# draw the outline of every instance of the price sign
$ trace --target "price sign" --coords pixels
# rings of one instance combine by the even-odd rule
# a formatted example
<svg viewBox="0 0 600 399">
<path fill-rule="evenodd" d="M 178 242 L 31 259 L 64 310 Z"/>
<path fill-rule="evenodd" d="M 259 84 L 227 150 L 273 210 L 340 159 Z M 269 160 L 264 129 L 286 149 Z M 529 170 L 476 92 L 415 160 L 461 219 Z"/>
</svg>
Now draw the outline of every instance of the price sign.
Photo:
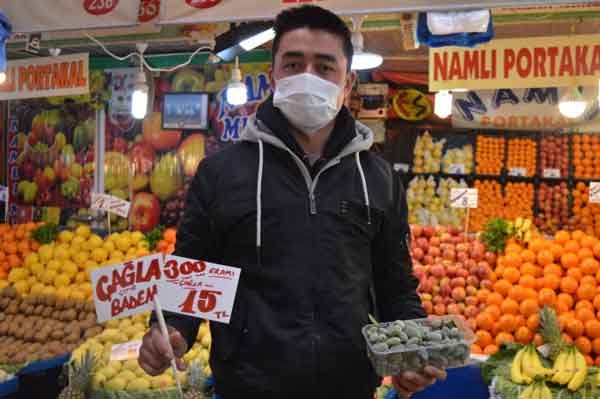
<svg viewBox="0 0 600 399">
<path fill-rule="evenodd" d="M 396 163 L 393 165 L 394 171 L 398 172 L 401 171 L 405 173 L 408 173 L 410 167 L 409 164 L 403 163 Z"/>
<path fill-rule="evenodd" d="M 139 13 L 138 17 L 140 22 L 144 23 L 152 20 L 159 15 L 160 5 L 160 0 L 141 0 L 139 8 Z"/>
<path fill-rule="evenodd" d="M 164 310 L 228 324 L 231 317 L 241 270 L 242 269 L 174 256 L 168 256 L 165 260 L 163 277 L 158 284 L 159 299 Z"/>
<path fill-rule="evenodd" d="M 111 196 L 104 194 L 91 192 L 91 203 L 90 208 L 94 210 L 105 211 L 109 210 L 108 209 L 108 205 L 110 201 Z"/>
<path fill-rule="evenodd" d="M 450 164 L 448 168 L 448 173 L 451 174 L 465 174 L 465 165 L 463 164 Z"/>
<path fill-rule="evenodd" d="M 450 204 L 452 208 L 477 208 L 478 204 L 478 190 L 473 188 L 452 188 L 450 198 Z"/>
<path fill-rule="evenodd" d="M 518 176 L 522 177 L 526 176 L 527 170 L 526 168 L 520 167 L 514 167 L 509 169 L 509 175 L 512 176 Z"/>
<path fill-rule="evenodd" d="M 158 289 L 157 283 L 162 277 L 162 254 L 155 254 L 134 260 L 93 270 L 90 275 L 98 323 L 113 319 L 126 317 L 154 309 L 153 301 Z"/>
<path fill-rule="evenodd" d="M 589 187 L 589 202 L 592 203 L 600 203 L 600 182 L 590 182 Z"/>
<path fill-rule="evenodd" d="M 112 345 L 111 350 L 110 361 L 123 361 L 133 359 L 137 359 L 139 356 L 139 351 L 143 341 L 130 341 L 125 343 L 121 344 Z"/>
<path fill-rule="evenodd" d="M 93 15 L 102 15 L 107 14 L 114 10 L 118 4 L 119 0 L 84 0 L 83 5 L 87 12 Z"/>
<path fill-rule="evenodd" d="M 105 211 L 113 213 L 125 218 L 128 217 L 129 212 L 130 208 L 130 202 L 116 197 L 105 194 L 97 193 L 91 193 L 91 209 Z"/>
<path fill-rule="evenodd" d="M 561 176 L 561 174 L 560 169 L 554 168 L 550 168 L 548 169 L 543 169 L 543 177 L 546 178 L 560 178 Z"/>
</svg>

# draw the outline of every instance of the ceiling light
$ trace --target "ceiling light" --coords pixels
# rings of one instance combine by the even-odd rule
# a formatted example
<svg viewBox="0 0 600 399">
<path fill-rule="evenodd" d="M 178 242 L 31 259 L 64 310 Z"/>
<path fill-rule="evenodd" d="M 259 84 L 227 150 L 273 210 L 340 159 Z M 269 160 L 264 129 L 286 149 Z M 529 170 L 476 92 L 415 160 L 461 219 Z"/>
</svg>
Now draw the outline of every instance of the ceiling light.
<svg viewBox="0 0 600 399">
<path fill-rule="evenodd" d="M 446 90 L 443 90 L 436 93 L 435 96 L 434 113 L 439 117 L 443 119 L 446 118 L 452 114 L 452 103 L 453 97 L 452 93 Z"/>
<path fill-rule="evenodd" d="M 5 72 L 4 71 L 0 71 L 0 85 L 1 85 L 5 82 L 7 77 Z"/>
<path fill-rule="evenodd" d="M 134 88 L 132 95 L 131 102 L 131 110 L 132 116 L 136 119 L 142 119 L 146 116 L 148 105 L 148 85 L 146 81 L 146 76 L 143 71 L 139 71 L 136 75 L 135 83 Z"/>
<path fill-rule="evenodd" d="M 274 39 L 275 35 L 275 31 L 273 27 L 268 29 L 248 38 L 244 40 L 240 41 L 239 45 L 246 51 L 250 51 Z"/>
<path fill-rule="evenodd" d="M 354 70 L 364 70 L 373 69 L 379 67 L 383 62 L 383 58 L 379 55 L 374 53 L 364 52 L 364 38 L 361 32 L 356 31 L 352 33 L 352 42 L 354 49 L 354 55 L 352 60 L 351 69 Z"/>
<path fill-rule="evenodd" d="M 579 91 L 578 87 L 574 87 L 567 90 L 565 94 L 561 99 L 559 103 L 559 110 L 561 114 L 568 118 L 574 119 L 580 117 L 584 113 L 587 106 L 587 103 Z"/>
<path fill-rule="evenodd" d="M 226 98 L 227 102 L 231 105 L 238 106 L 242 105 L 246 103 L 248 98 L 247 87 L 242 81 L 242 75 L 241 71 L 239 67 L 239 60 L 236 56 L 236 61 L 235 66 L 232 71 L 232 76 L 230 81 L 226 89 Z"/>
</svg>

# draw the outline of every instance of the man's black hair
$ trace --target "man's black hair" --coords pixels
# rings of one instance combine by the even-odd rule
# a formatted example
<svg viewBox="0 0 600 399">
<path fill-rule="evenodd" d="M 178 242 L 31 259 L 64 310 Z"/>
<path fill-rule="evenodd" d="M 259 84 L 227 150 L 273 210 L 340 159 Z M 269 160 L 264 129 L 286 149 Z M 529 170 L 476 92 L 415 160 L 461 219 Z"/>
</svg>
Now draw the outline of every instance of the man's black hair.
<svg viewBox="0 0 600 399">
<path fill-rule="evenodd" d="M 276 35 L 273 41 L 272 49 L 273 59 L 274 60 L 280 44 L 281 39 L 285 33 L 298 29 L 306 28 L 312 30 L 322 30 L 338 37 L 341 41 L 343 45 L 343 50 L 348 62 L 348 70 L 350 70 L 352 59 L 354 52 L 351 37 L 351 32 L 343 20 L 335 14 L 321 7 L 310 5 L 306 5 L 298 7 L 290 8 L 283 11 L 277 15 L 274 25 Z"/>
</svg>

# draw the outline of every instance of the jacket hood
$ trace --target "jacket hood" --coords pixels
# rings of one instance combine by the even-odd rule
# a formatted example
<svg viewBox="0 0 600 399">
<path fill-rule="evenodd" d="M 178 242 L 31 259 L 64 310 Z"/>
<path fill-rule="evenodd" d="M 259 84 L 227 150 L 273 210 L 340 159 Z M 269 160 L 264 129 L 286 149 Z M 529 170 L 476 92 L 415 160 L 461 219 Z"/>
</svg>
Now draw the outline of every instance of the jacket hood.
<svg viewBox="0 0 600 399">
<path fill-rule="evenodd" d="M 263 122 L 254 115 L 248 119 L 247 125 L 242 134 L 241 138 L 243 141 L 256 142 L 262 141 L 278 148 L 288 151 L 292 151 L 289 147 L 270 130 Z M 340 158 L 355 153 L 368 150 L 372 146 L 374 137 L 373 132 L 365 125 L 357 121 L 355 123 L 355 137 L 347 144 L 343 147 L 339 153 L 335 155 L 335 158 Z"/>
</svg>

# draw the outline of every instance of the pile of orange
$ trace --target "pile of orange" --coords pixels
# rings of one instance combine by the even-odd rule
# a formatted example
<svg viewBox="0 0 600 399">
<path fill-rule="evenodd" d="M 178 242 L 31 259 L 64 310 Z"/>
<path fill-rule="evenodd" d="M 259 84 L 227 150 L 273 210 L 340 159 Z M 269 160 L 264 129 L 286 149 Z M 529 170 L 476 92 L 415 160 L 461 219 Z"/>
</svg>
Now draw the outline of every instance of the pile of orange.
<svg viewBox="0 0 600 399">
<path fill-rule="evenodd" d="M 511 169 L 516 168 L 524 168 L 524 176 L 532 176 L 536 174 L 537 144 L 533 139 L 525 138 L 514 138 L 508 140 L 507 153 L 507 170 L 510 174 Z"/>
<path fill-rule="evenodd" d="M 586 183 L 578 182 L 572 192 L 573 203 L 572 208 L 573 214 L 572 227 L 580 229 L 589 234 L 600 236 L 600 203 L 589 203 L 589 187 Z"/>
<path fill-rule="evenodd" d="M 35 223 L 27 223 L 14 225 L 0 224 L 0 280 L 5 280 L 11 269 L 21 266 L 25 258 L 30 252 L 34 252 L 38 250 L 40 245 L 35 240 L 31 239 L 31 233 L 40 225 Z"/>
<path fill-rule="evenodd" d="M 162 240 L 158 241 L 156 247 L 156 251 L 161 252 L 165 255 L 173 253 L 175 249 L 176 237 L 176 229 L 171 227 L 164 230 L 162 237 Z"/>
<path fill-rule="evenodd" d="M 503 200 L 502 189 L 500 183 L 494 180 L 475 180 L 474 184 L 474 188 L 478 189 L 478 207 L 470 211 L 470 231 L 481 231 L 488 220 L 497 217 L 502 217 Z"/>
<path fill-rule="evenodd" d="M 600 178 L 600 137 L 597 135 L 589 135 L 579 134 L 577 135 L 573 135 L 573 157 L 574 173 L 575 177 L 592 179 L 593 178 Z"/>
<path fill-rule="evenodd" d="M 504 341 L 526 343 L 533 342 L 537 345 L 543 344 L 543 339 L 538 332 L 539 322 L 539 310 L 546 304 L 557 311 L 563 338 L 574 343 L 585 356 L 588 363 L 600 364 L 600 240 L 581 231 L 569 232 L 562 230 L 556 233 L 553 239 L 546 239 L 540 236 L 534 237 L 525 248 L 514 241 L 508 243 L 503 255 L 498 258 L 497 265 L 491 276 L 492 285 L 490 289 L 481 288 L 478 293 L 478 299 L 486 305 L 476 319 L 476 331 L 477 341 L 472 351 L 490 354 L 495 353 Z"/>
<path fill-rule="evenodd" d="M 505 151 L 505 139 L 502 137 L 497 137 L 478 135 L 476 143 L 477 148 L 476 155 L 476 173 L 483 175 L 500 175 L 502 171 L 503 167 Z"/>
<path fill-rule="evenodd" d="M 502 214 L 505 219 L 513 220 L 519 217 L 532 218 L 534 205 L 534 185 L 530 183 L 520 182 L 508 182 L 505 187 L 505 194 L 503 200 Z"/>
</svg>

